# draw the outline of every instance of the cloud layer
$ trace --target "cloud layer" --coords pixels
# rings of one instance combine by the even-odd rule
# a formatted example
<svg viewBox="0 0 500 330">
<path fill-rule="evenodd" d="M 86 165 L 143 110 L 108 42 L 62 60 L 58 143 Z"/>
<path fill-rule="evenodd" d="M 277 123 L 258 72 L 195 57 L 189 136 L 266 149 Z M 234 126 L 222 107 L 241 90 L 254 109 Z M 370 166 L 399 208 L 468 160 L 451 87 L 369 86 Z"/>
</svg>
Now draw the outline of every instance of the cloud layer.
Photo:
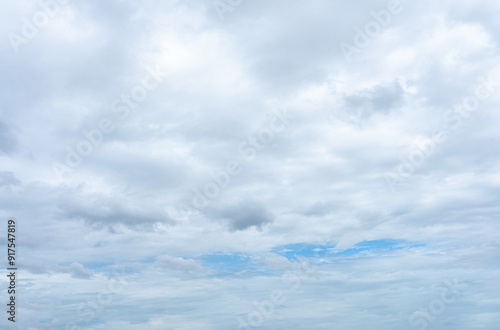
<svg viewBox="0 0 500 330">
<path fill-rule="evenodd" d="M 25 329 L 143 329 L 497 329 L 500 322 L 499 301 L 498 195 L 500 191 L 498 113 L 500 94 L 498 3 L 493 1 L 324 1 L 142 1 L 79 2 L 56 0 L 41 3 L 22 1 L 5 5 L 0 22 L 2 73 L 0 120 L 0 215 L 17 221 L 19 272 L 19 327 Z M 1 236 L 0 245 L 7 246 L 7 235 Z M 4 316 L 0 328 L 11 326 Z M 9 287 L 5 276 L 0 284 Z"/>
</svg>

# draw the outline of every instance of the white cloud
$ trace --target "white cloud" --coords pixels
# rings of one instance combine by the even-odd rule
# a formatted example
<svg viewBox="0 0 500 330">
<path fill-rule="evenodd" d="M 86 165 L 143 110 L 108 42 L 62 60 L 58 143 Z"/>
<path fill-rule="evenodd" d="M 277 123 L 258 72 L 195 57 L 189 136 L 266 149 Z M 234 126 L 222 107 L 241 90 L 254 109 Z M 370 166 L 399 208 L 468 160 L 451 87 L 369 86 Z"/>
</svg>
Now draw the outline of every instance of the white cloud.
<svg viewBox="0 0 500 330">
<path fill-rule="evenodd" d="M 413 329 L 409 316 L 421 315 L 431 329 L 496 329 L 498 324 L 498 191 L 498 103 L 500 99 L 498 3 L 491 1 L 402 1 L 404 10 L 348 64 L 338 46 L 372 19 L 371 12 L 386 9 L 388 1 L 329 2 L 243 1 L 221 20 L 211 2 L 165 1 L 68 2 L 36 35 L 14 53 L 7 35 L 11 32 L 21 33 L 23 20 L 41 9 L 28 1 L 7 5 L 0 15 L 2 75 L 0 122 L 0 217 L 16 217 L 19 249 L 20 327 L 63 329 L 70 323 L 93 329 L 178 329 L 234 329 L 277 289 L 286 292 L 286 301 L 262 321 L 262 329 L 332 329 Z M 386 185 L 383 174 L 394 169 L 436 128 L 453 124 L 453 118 L 442 116 L 474 93 L 480 79 L 491 74 L 492 96 L 450 133 L 393 194 Z M 117 126 L 74 170 L 59 181 L 51 165 L 61 160 L 105 117 Z M 205 209 L 193 209 L 193 190 L 202 188 L 233 159 L 239 161 L 242 169 Z M 164 73 L 158 86 L 131 110 L 128 118 L 121 120 L 116 107 L 127 105 L 123 95 L 131 92 L 157 64 Z M 429 322 L 421 310 L 439 297 L 442 283 L 457 278 L 464 292 Z M 288 259 L 273 249 L 294 244 L 329 245 L 331 255 L 298 255 L 299 261 Z M 357 242 L 391 240 L 406 241 L 418 247 L 348 254 Z M 267 143 L 258 140 L 277 109 L 287 108 L 294 119 Z M 282 275 L 301 271 L 301 261 L 312 263 L 314 271 L 300 279 L 299 287 Z M 243 142 L 255 147 L 255 158 L 248 162 L 238 149 Z M 111 289 L 117 269 L 123 285 Z"/>
</svg>

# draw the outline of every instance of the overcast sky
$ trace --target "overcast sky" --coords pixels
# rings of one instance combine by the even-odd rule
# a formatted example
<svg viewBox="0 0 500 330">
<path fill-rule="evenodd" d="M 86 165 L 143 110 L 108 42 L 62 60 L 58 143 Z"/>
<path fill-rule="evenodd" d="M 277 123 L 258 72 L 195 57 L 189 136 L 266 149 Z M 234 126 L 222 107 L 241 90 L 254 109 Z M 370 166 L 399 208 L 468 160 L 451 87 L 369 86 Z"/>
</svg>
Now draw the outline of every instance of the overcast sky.
<svg viewBox="0 0 500 330">
<path fill-rule="evenodd" d="M 492 0 L 391 1 L 367 0 L 286 0 L 48 1 L 22 1 L 2 3 L 0 55 L 0 211 L 2 222 L 0 244 L 7 250 L 7 219 L 17 220 L 17 324 L 20 329 L 215 329 L 381 329 L 497 329 L 500 322 L 500 204 L 499 122 L 500 86 L 500 2 Z M 8 303 L 7 276 L 0 279 L 2 305 Z M 12 328 L 4 310 L 0 328 Z"/>
</svg>

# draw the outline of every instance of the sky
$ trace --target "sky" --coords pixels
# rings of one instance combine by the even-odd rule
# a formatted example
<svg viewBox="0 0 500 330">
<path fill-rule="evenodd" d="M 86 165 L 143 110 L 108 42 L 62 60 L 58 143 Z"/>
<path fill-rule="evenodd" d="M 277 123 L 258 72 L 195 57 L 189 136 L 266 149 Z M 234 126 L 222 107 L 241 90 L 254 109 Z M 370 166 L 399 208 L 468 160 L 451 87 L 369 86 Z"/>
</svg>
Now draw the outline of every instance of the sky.
<svg viewBox="0 0 500 330">
<path fill-rule="evenodd" d="M 1 329 L 181 329 L 198 330 L 255 329 L 385 329 L 497 329 L 500 322 L 500 203 L 500 130 L 500 49 L 500 2 L 491 0 L 352 0 L 265 1 L 261 0 L 73 1 L 69 0 L 21 1 L 3 3 L 0 13 L 0 166 L 0 245 L 4 247 L 0 300 L 4 307 L 0 324 Z M 7 265 L 8 222 L 15 221 L 16 322 L 8 321 L 9 283 Z"/>
</svg>

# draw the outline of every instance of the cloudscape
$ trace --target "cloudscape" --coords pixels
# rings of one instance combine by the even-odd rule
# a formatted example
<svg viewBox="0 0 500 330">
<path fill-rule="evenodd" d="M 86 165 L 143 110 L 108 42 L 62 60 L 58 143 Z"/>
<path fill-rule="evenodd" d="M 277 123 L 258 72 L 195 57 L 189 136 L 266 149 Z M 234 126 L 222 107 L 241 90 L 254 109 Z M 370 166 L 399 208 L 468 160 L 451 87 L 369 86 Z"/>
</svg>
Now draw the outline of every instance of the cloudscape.
<svg viewBox="0 0 500 330">
<path fill-rule="evenodd" d="M 245 330 L 254 329 L 313 330 L 500 329 L 500 201 L 500 111 L 500 29 L 498 0 L 466 0 L 307 0 L 224 0 L 110 1 L 26 0 L 3 3 L 1 14 L 0 167 L 2 274 L 0 278 L 2 310 L 0 329 L 120 330 L 125 329 Z"/>
</svg>

